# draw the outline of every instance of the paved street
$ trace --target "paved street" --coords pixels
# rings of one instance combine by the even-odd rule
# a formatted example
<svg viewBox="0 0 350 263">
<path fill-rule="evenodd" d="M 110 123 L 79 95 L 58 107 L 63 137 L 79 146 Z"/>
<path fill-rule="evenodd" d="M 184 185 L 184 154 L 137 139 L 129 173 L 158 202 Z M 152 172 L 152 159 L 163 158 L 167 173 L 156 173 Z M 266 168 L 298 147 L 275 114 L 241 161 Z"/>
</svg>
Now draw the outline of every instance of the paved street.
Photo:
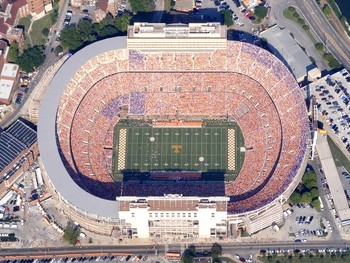
<svg viewBox="0 0 350 263">
<path fill-rule="evenodd" d="M 321 71 L 329 69 L 327 65 L 324 61 L 320 54 L 315 48 L 314 44 L 302 28 L 297 24 L 293 21 L 284 18 L 283 11 L 289 6 L 293 4 L 290 1 L 282 0 L 271 1 L 271 14 L 269 18 L 269 24 L 271 25 L 277 23 L 281 27 L 286 28 L 293 35 L 295 39 L 305 50 L 308 56 L 310 56 L 314 58 L 318 67 Z"/>
<path fill-rule="evenodd" d="M 13 249 L 4 249 L 0 250 L 0 256 L 9 256 L 32 255 L 62 255 L 77 254 L 98 253 L 105 252 L 103 253 L 120 252 L 138 254 L 154 254 L 163 255 L 168 251 L 181 251 L 185 248 L 178 244 L 154 245 L 150 244 L 148 245 L 134 245 L 102 246 L 76 247 L 59 247 L 35 248 Z M 231 254 L 238 253 L 242 254 L 257 253 L 262 249 L 288 249 L 292 250 L 297 249 L 315 249 L 338 248 L 347 248 L 350 244 L 350 242 L 346 242 L 334 240 L 330 240 L 326 242 L 314 242 L 298 243 L 294 242 L 278 243 L 222 243 L 223 252 Z M 212 244 L 196 244 L 196 251 L 210 250 Z M 187 244 L 188 246 L 192 244 Z"/>
<path fill-rule="evenodd" d="M 303 0 L 299 1 L 294 1 L 296 7 L 301 10 L 305 17 L 307 22 L 322 41 L 329 49 L 334 56 L 348 69 L 350 69 L 350 40 L 341 38 L 325 17 L 318 6 L 317 7 L 316 1 L 310 1 Z"/>
</svg>

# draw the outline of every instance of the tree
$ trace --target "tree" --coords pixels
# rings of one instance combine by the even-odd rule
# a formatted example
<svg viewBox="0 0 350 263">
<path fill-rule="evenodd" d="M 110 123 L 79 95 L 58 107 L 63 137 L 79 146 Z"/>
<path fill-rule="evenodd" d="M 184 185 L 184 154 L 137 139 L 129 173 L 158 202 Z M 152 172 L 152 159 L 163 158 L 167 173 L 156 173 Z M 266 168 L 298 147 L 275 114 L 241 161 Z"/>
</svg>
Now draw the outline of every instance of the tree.
<svg viewBox="0 0 350 263">
<path fill-rule="evenodd" d="M 215 242 L 212 246 L 211 250 L 213 262 L 219 262 L 219 258 L 222 254 L 222 248 L 220 244 L 216 243 Z"/>
<path fill-rule="evenodd" d="M 330 7 L 327 5 L 325 5 L 323 9 L 323 13 L 327 16 L 331 15 L 332 12 Z"/>
<path fill-rule="evenodd" d="M 300 203 L 301 201 L 301 196 L 296 190 L 295 193 L 294 191 L 290 197 L 290 201 L 295 204 Z"/>
<path fill-rule="evenodd" d="M 304 185 L 308 190 L 310 190 L 314 188 L 317 188 L 317 181 L 310 180 L 310 181 L 305 182 Z"/>
<path fill-rule="evenodd" d="M 64 231 L 63 239 L 67 242 L 72 245 L 75 245 L 78 239 L 79 234 L 80 234 L 78 230 L 73 229 L 71 226 L 67 226 Z"/>
<path fill-rule="evenodd" d="M 70 26 L 61 31 L 60 41 L 63 47 L 67 48 L 70 50 L 74 51 L 81 47 L 84 44 L 81 38 L 79 30 L 80 29 Z"/>
<path fill-rule="evenodd" d="M 299 13 L 295 12 L 294 14 L 293 12 L 293 17 L 299 19 L 297 18 L 301 18 L 300 17 Z"/>
<path fill-rule="evenodd" d="M 63 49 L 61 45 L 58 45 L 55 49 L 55 53 L 57 54 L 61 54 L 59 53 L 63 52 Z"/>
<path fill-rule="evenodd" d="M 309 192 L 304 192 L 301 197 L 301 202 L 305 203 L 309 203 L 313 201 L 312 200 L 311 193 Z"/>
<path fill-rule="evenodd" d="M 330 60 L 328 64 L 332 69 L 339 68 L 341 65 L 337 59 L 334 58 Z"/>
<path fill-rule="evenodd" d="M 258 19 L 262 19 L 266 17 L 268 12 L 266 7 L 264 6 L 256 6 L 254 9 L 254 14 Z"/>
<path fill-rule="evenodd" d="M 17 41 L 16 43 L 15 41 L 10 44 L 9 54 L 8 52 L 8 57 L 10 62 L 14 62 L 14 64 L 17 60 L 18 56 L 18 46 Z"/>
<path fill-rule="evenodd" d="M 43 47 L 41 46 L 35 46 L 28 49 L 24 50 L 23 54 L 19 57 L 18 57 L 17 61 L 16 61 L 20 68 L 27 72 L 31 72 L 35 70 L 33 69 L 39 66 L 44 62 L 45 58 L 45 57 L 43 53 Z"/>
<path fill-rule="evenodd" d="M 293 13 L 297 10 L 292 6 L 289 6 L 288 9 L 288 10 Z"/>
<path fill-rule="evenodd" d="M 324 45 L 323 44 L 319 42 L 320 43 L 316 43 L 315 46 L 315 47 L 319 52 L 323 51 Z"/>
<path fill-rule="evenodd" d="M 118 31 L 117 30 L 114 26 L 106 26 L 106 27 L 102 29 L 99 33 L 99 37 L 103 38 L 117 34 Z"/>
<path fill-rule="evenodd" d="M 115 21 L 113 16 L 112 14 L 108 12 L 105 17 L 99 24 L 99 27 L 101 31 L 104 28 L 108 26 L 113 26 Z"/>
<path fill-rule="evenodd" d="M 43 28 L 42 30 L 42 34 L 47 37 L 49 34 L 49 29 L 47 28 Z"/>
<path fill-rule="evenodd" d="M 319 209 L 320 207 L 320 203 L 319 199 L 314 199 L 311 203 L 315 209 Z"/>
<path fill-rule="evenodd" d="M 332 54 L 329 53 L 325 53 L 323 56 L 324 60 L 328 61 L 328 62 L 332 60 L 334 58 Z"/>
<path fill-rule="evenodd" d="M 130 24 L 131 16 L 129 14 L 125 13 L 124 13 L 120 16 L 115 17 L 115 20 L 114 25 L 117 29 L 118 31 L 122 32 L 126 32 L 129 24 Z"/>
<path fill-rule="evenodd" d="M 317 199 L 319 196 L 320 195 L 319 192 L 318 188 L 312 188 L 310 192 L 312 199 Z"/>
<path fill-rule="evenodd" d="M 154 11 L 155 7 L 155 1 L 153 0 L 130 0 L 130 5 L 132 10 L 134 14 L 137 14 L 139 12 L 150 12 Z"/>
<path fill-rule="evenodd" d="M 190 255 L 194 257 L 196 253 L 196 249 L 195 245 L 190 245 L 187 250 Z"/>
<path fill-rule="evenodd" d="M 317 181 L 317 176 L 315 172 L 311 171 L 307 171 L 307 173 L 306 171 L 302 178 L 302 182 L 304 183 L 308 181 Z"/>
<path fill-rule="evenodd" d="M 78 23 L 77 28 L 79 31 L 80 36 L 83 41 L 86 41 L 91 33 L 92 29 L 92 24 L 90 20 L 80 20 Z"/>
<path fill-rule="evenodd" d="M 309 26 L 305 24 L 305 25 L 302 26 L 303 30 L 308 31 L 310 30 L 310 27 Z"/>
<path fill-rule="evenodd" d="M 303 24 L 304 26 L 305 22 L 303 19 L 299 18 L 297 21 L 298 24 L 302 26 Z"/>
<path fill-rule="evenodd" d="M 224 24 L 228 27 L 232 25 L 233 25 L 232 15 L 230 11 L 228 10 L 224 10 L 222 11 L 221 12 L 222 16 L 223 15 L 224 20 Z"/>
<path fill-rule="evenodd" d="M 54 9 L 52 13 L 50 15 L 51 24 L 57 23 L 56 22 L 58 15 L 58 10 L 56 9 Z"/>
</svg>

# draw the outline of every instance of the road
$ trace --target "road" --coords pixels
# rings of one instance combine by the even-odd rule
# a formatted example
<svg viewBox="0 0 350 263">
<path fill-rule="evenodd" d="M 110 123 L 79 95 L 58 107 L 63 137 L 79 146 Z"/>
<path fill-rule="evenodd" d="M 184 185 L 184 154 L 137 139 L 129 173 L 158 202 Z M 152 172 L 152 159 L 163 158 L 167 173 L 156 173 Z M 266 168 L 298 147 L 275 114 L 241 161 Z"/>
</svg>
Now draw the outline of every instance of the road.
<svg viewBox="0 0 350 263">
<path fill-rule="evenodd" d="M 277 0 L 272 2 L 271 3 L 271 11 L 270 15 L 269 20 L 270 25 L 276 23 L 281 27 L 288 29 L 288 31 L 292 33 L 295 39 L 305 50 L 308 55 L 314 58 L 318 67 L 321 71 L 329 69 L 328 67 L 319 53 L 315 48 L 314 44 L 301 27 L 293 21 L 286 19 L 283 15 L 283 11 L 292 4 L 288 1 L 282 0 Z"/>
<path fill-rule="evenodd" d="M 27 114 L 26 110 L 28 108 L 26 104 L 29 103 L 29 99 L 31 94 L 34 90 L 36 86 L 43 76 L 47 68 L 48 68 L 52 65 L 59 59 L 54 53 L 50 51 L 54 42 L 55 37 L 54 36 L 54 31 L 62 27 L 62 24 L 66 14 L 68 7 L 69 0 L 64 0 L 61 5 L 59 9 L 59 13 L 57 21 L 50 33 L 50 41 L 45 51 L 46 56 L 43 64 L 37 69 L 38 73 L 32 81 L 28 84 L 29 89 L 26 95 L 24 96 L 20 105 L 14 103 L 14 109 L 10 116 L 9 116 L 4 120 L 0 123 L 0 127 L 4 129 L 14 122 L 18 117 L 23 116 Z"/>
<path fill-rule="evenodd" d="M 152 254 L 163 255 L 168 251 L 181 251 L 181 245 L 177 244 L 158 245 L 154 246 L 152 245 L 129 245 L 107 246 L 70 247 L 58 247 L 36 248 L 6 249 L 0 250 L 0 256 L 17 256 L 40 255 L 59 255 L 80 254 L 82 255 L 90 253 L 104 253 L 119 252 L 137 254 Z M 325 242 L 314 242 L 298 243 L 294 242 L 280 243 L 237 243 L 237 242 L 226 244 L 228 243 L 222 243 L 223 253 L 233 254 L 238 252 L 242 254 L 257 253 L 262 249 L 288 249 L 293 250 L 297 248 L 300 249 L 315 249 L 338 248 L 343 248 L 347 249 L 350 244 L 350 242 L 332 240 Z M 196 251 L 210 250 L 212 244 L 196 244 Z"/>
<path fill-rule="evenodd" d="M 338 60 L 341 63 L 349 70 L 350 68 L 350 43 L 349 39 L 343 39 L 334 29 L 321 11 L 316 2 L 317 1 L 302 0 L 298 0 L 293 2 L 298 9 L 303 13 L 308 23 L 321 40 L 329 50 Z"/>
</svg>

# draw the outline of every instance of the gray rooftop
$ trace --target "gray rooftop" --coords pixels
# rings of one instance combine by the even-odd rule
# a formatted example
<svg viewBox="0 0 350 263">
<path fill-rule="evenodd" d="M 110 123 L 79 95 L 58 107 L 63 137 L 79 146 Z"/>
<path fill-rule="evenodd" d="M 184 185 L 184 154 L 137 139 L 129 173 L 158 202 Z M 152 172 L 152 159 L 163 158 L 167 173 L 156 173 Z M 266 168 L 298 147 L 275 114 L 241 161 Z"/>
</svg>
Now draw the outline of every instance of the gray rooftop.
<svg viewBox="0 0 350 263">
<path fill-rule="evenodd" d="M 338 213 L 339 217 L 341 221 L 345 221 L 350 220 L 350 211 L 346 197 L 344 191 L 344 189 L 340 180 L 338 172 L 330 149 L 326 137 L 319 135 L 317 141 L 316 145 L 319 156 L 330 190 L 333 197 L 335 207 Z"/>
<path fill-rule="evenodd" d="M 117 203 L 116 201 L 105 200 L 90 194 L 78 186 L 67 172 L 59 154 L 56 142 L 56 116 L 57 110 L 61 96 L 67 85 L 75 73 L 82 65 L 93 57 L 107 51 L 126 48 L 126 37 L 117 37 L 96 42 L 84 48 L 72 56 L 64 63 L 51 82 L 40 108 L 38 128 L 38 139 L 41 158 L 47 173 L 59 193 L 74 206 L 89 213 L 108 218 L 118 218 Z"/>
<path fill-rule="evenodd" d="M 6 131 L 0 131 L 0 173 L 17 158 L 20 154 L 22 152 L 31 146 L 35 143 L 37 139 L 37 135 L 35 129 L 27 125 L 20 120 L 18 120 L 10 126 Z"/>
<path fill-rule="evenodd" d="M 261 33 L 260 32 L 260 36 L 267 39 L 271 52 L 275 54 L 289 69 L 291 69 L 295 77 L 298 81 L 305 76 L 307 76 L 307 72 L 317 67 L 312 63 L 310 59 L 286 29 L 282 29 L 276 25 Z"/>
</svg>

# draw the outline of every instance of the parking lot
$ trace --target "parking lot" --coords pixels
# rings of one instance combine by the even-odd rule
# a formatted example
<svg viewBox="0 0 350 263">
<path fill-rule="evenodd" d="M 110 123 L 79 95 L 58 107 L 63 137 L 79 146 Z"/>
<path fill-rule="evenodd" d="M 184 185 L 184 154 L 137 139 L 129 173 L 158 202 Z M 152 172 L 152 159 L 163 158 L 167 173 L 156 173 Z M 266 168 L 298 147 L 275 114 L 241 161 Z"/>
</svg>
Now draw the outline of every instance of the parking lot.
<svg viewBox="0 0 350 263">
<path fill-rule="evenodd" d="M 309 85 L 310 94 L 315 96 L 317 100 L 317 106 L 322 119 L 326 125 L 330 127 L 331 132 L 335 134 L 339 139 L 338 144 L 343 146 L 350 153 L 350 103 L 350 74 L 345 70 L 340 71 L 331 76 L 330 75 L 319 80 Z"/>
</svg>

